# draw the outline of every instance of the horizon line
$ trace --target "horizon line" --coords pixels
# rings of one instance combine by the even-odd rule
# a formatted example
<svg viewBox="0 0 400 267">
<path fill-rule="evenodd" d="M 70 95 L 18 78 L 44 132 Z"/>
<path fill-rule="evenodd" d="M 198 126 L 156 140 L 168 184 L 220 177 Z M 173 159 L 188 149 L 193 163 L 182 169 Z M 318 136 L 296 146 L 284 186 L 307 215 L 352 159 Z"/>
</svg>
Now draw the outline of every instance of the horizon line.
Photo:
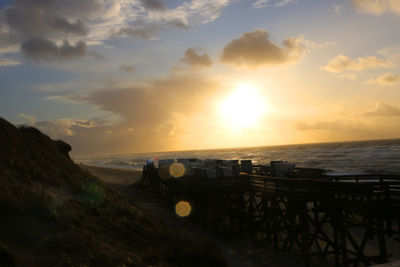
<svg viewBox="0 0 400 267">
<path fill-rule="evenodd" d="M 354 140 L 340 141 L 322 142 L 300 143 L 294 143 L 286 144 L 270 145 L 250 146 L 236 147 L 232 147 L 210 148 L 195 149 L 173 150 L 158 151 L 140 152 L 134 152 L 118 154 L 119 153 L 111 154 L 90 154 L 84 155 L 85 154 L 78 155 L 74 155 L 72 152 L 72 157 L 87 157 L 92 156 L 90 157 L 113 156 L 119 156 L 135 154 L 139 154 L 162 153 L 186 152 L 202 151 L 225 150 L 242 149 L 263 148 L 276 147 L 280 147 L 302 145 L 313 145 L 330 144 L 353 143 L 362 142 L 385 141 L 391 141 L 400 140 L 400 137 L 396 138 L 372 139 Z"/>
</svg>

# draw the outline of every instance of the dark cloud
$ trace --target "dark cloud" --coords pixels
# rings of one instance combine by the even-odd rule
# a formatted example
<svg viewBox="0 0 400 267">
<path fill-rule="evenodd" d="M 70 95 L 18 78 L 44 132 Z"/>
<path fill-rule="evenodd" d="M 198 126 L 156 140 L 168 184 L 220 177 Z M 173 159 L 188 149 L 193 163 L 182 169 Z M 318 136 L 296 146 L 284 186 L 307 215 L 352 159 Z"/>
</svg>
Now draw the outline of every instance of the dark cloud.
<svg viewBox="0 0 400 267">
<path fill-rule="evenodd" d="M 67 33 L 72 33 L 78 35 L 85 35 L 89 32 L 88 31 L 87 27 L 81 22 L 83 21 L 78 20 L 74 23 L 69 22 L 68 20 L 62 17 L 56 16 L 58 17 L 49 18 L 49 24 L 53 29 Z"/>
<path fill-rule="evenodd" d="M 78 40 L 82 40 L 84 35 L 88 44 L 98 44 L 105 40 L 115 37 L 129 37 L 153 40 L 160 30 L 170 26 L 183 29 L 188 28 L 191 22 L 209 23 L 218 18 L 225 7 L 229 4 L 231 0 L 199 1 L 183 1 L 174 8 L 169 9 L 162 0 L 145 0 L 133 1 L 111 0 L 14 0 L 0 10 L 0 53 L 10 52 L 17 52 L 21 44 L 32 39 L 39 39 L 48 40 L 57 44 L 64 39 L 74 43 Z"/>
<path fill-rule="evenodd" d="M 400 115 L 400 108 L 383 102 L 379 102 L 381 103 L 377 103 L 375 107 L 371 109 L 366 111 L 362 114 L 363 116 L 374 117 L 399 117 Z"/>
<path fill-rule="evenodd" d="M 70 59 L 82 57 L 86 56 L 88 52 L 86 44 L 82 40 L 75 45 L 71 45 L 68 41 L 64 41 L 62 45 L 58 46 L 53 42 L 45 39 L 39 38 L 34 38 L 26 41 L 21 45 L 21 50 L 26 56 L 36 60 L 43 60 L 66 59 Z"/>
<path fill-rule="evenodd" d="M 29 13 L 42 13 L 43 17 L 49 14 L 56 14 L 74 18 L 81 17 L 98 17 L 105 14 L 104 13 L 106 9 L 105 5 L 105 1 L 101 0 L 34 0 L 36 1 L 28 0 L 14 0 L 15 4 L 14 6 Z"/>
<path fill-rule="evenodd" d="M 141 0 L 142 3 L 146 9 L 153 10 L 165 10 L 166 8 L 166 7 L 162 0 Z"/>
<path fill-rule="evenodd" d="M 23 53 L 29 57 L 36 59 L 52 60 L 78 58 L 87 55 L 99 58 L 102 56 L 93 51 L 87 51 L 86 43 L 82 41 L 76 42 L 78 37 L 86 36 L 89 32 L 89 28 L 87 25 L 91 19 L 97 19 L 104 15 L 108 8 L 115 4 L 111 2 L 107 4 L 102 0 L 37 0 L 33 1 L 29 0 L 15 0 L 13 4 L 0 9 L 0 53 L 9 52 L 16 52 L 20 48 Z M 62 45 L 55 45 L 63 40 L 65 40 Z M 67 40 L 73 40 L 69 43 Z"/>
<path fill-rule="evenodd" d="M 168 20 L 168 24 L 169 24 L 174 27 L 182 29 L 186 29 L 189 28 L 188 21 L 185 19 L 177 18 L 172 19 Z"/>
<path fill-rule="evenodd" d="M 135 66 L 129 65 L 121 65 L 120 68 L 120 70 L 128 73 L 132 73 L 135 72 L 136 69 Z"/>
<path fill-rule="evenodd" d="M 206 54 L 201 55 L 196 53 L 196 51 L 190 48 L 186 50 L 184 56 L 181 60 L 183 62 L 191 66 L 198 67 L 209 67 L 212 65 L 212 61 L 208 55 Z"/>
<path fill-rule="evenodd" d="M 8 27 L 16 34 L 21 35 L 24 37 L 28 37 L 42 35 L 43 35 L 49 32 L 45 29 L 49 28 L 43 17 L 40 13 L 36 12 L 29 12 L 29 10 L 21 9 L 16 6 L 12 6 L 5 10 L 5 21 Z"/>
<path fill-rule="evenodd" d="M 305 50 L 299 39 L 295 38 L 288 38 L 284 40 L 282 46 L 278 46 L 269 40 L 269 34 L 266 30 L 260 29 L 252 32 L 247 32 L 237 39 L 233 40 L 224 47 L 221 58 L 222 62 L 239 66 L 245 66 L 255 68 L 263 66 L 267 66 L 297 62 L 305 52 Z"/>
<path fill-rule="evenodd" d="M 55 13 L 55 10 L 47 11 L 46 9 L 40 8 L 40 4 L 37 6 L 30 7 L 26 6 L 14 6 L 10 7 L 5 10 L 5 20 L 10 29 L 16 34 L 20 35 L 24 38 L 39 37 L 48 37 L 57 36 L 63 34 L 69 34 L 82 36 L 87 34 L 88 30 L 81 20 L 70 21 L 62 15 Z"/>
</svg>

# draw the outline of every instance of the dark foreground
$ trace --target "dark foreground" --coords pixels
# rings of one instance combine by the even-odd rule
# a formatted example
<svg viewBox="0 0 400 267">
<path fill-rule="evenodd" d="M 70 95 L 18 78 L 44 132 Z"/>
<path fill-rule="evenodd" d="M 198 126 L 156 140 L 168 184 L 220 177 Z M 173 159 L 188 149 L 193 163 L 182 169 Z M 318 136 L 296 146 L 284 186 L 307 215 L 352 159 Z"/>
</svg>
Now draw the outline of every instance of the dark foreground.
<svg viewBox="0 0 400 267">
<path fill-rule="evenodd" d="M 192 239 L 167 226 L 135 205 L 124 196 L 102 181 L 72 162 L 68 155 L 70 147 L 62 141 L 54 141 L 33 128 L 17 128 L 0 117 L 0 266 L 226 266 L 225 260 L 216 246 L 204 239 Z M 211 248 L 212 254 L 198 248 Z"/>
<path fill-rule="evenodd" d="M 252 236 L 245 233 L 232 235 L 223 237 L 206 230 L 193 220 L 179 218 L 175 213 L 171 206 L 157 198 L 152 188 L 140 186 L 141 172 L 123 169 L 106 168 L 89 166 L 84 166 L 88 171 L 126 195 L 129 199 L 148 213 L 157 218 L 169 227 L 173 229 L 177 229 L 186 236 L 190 236 L 194 239 L 204 238 L 217 244 L 222 251 L 228 263 L 228 266 L 235 267 L 249 266 L 259 267 L 266 266 L 275 267 L 284 266 L 293 267 L 302 266 L 302 258 L 301 253 L 294 251 L 289 254 L 277 252 L 275 252 L 273 245 L 262 236 Z M 315 262 L 314 266 L 334 266 L 324 261 L 323 263 Z"/>
<path fill-rule="evenodd" d="M 182 204 L 192 206 L 192 212 L 190 217 L 207 228 L 222 235 L 249 233 L 253 235 L 264 234 L 265 239 L 273 243 L 275 250 L 288 252 L 296 249 L 301 251 L 304 265 L 315 265 L 315 259 L 333 257 L 336 266 L 369 265 L 387 262 L 390 258 L 395 259 L 398 255 L 398 245 L 392 245 L 393 241 L 399 242 L 400 184 L 398 177 L 383 175 L 371 175 L 360 177 L 328 177 L 324 176 L 307 178 L 302 176 L 297 177 L 296 171 L 287 178 L 272 177 L 267 172 L 246 174 L 242 173 L 236 176 L 207 177 L 206 172 L 202 175 L 186 175 L 179 178 L 167 177 L 162 170 L 151 165 L 145 168 L 142 183 L 150 186 L 160 199 L 166 203 L 178 207 Z"/>
</svg>

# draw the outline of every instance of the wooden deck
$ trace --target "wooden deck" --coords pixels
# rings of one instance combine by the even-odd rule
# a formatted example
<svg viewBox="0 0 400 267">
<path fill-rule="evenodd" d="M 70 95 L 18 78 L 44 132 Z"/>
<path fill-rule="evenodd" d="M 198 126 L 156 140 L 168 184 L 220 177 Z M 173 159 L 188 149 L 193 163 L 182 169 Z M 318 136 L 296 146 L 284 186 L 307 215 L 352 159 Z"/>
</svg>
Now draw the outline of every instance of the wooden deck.
<svg viewBox="0 0 400 267">
<path fill-rule="evenodd" d="M 333 254 L 337 266 L 356 266 L 360 264 L 366 266 L 388 262 L 390 255 L 387 250 L 385 239 L 395 237 L 399 242 L 400 216 L 400 178 L 395 176 L 375 175 L 328 177 L 314 171 L 298 170 L 296 177 L 282 178 L 267 176 L 268 173 L 255 169 L 254 174 L 242 174 L 232 177 L 208 178 L 196 176 L 185 176 L 178 178 L 160 178 L 157 167 L 144 167 L 142 183 L 152 187 L 159 198 L 173 205 L 183 200 L 189 202 L 192 208 L 190 218 L 197 221 L 207 228 L 219 234 L 230 234 L 239 232 L 262 233 L 274 244 L 276 250 L 287 251 L 296 248 L 302 251 L 305 266 L 310 265 L 310 258 L 315 256 L 322 257 Z M 302 177 L 305 173 L 314 177 Z"/>
</svg>

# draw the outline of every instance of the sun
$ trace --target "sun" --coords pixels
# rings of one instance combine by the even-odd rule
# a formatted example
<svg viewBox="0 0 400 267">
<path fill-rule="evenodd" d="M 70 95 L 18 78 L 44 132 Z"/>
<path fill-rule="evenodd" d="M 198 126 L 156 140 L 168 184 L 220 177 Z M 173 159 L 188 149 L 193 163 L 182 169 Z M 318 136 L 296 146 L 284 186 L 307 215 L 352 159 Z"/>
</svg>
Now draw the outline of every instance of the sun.
<svg viewBox="0 0 400 267">
<path fill-rule="evenodd" d="M 231 125 L 232 127 L 241 129 L 253 127 L 266 112 L 266 104 L 263 96 L 259 92 L 258 88 L 250 84 L 243 83 L 238 85 L 237 85 L 232 94 L 223 100 L 222 101 L 219 107 L 220 114 L 221 114 L 225 122 Z"/>
</svg>

